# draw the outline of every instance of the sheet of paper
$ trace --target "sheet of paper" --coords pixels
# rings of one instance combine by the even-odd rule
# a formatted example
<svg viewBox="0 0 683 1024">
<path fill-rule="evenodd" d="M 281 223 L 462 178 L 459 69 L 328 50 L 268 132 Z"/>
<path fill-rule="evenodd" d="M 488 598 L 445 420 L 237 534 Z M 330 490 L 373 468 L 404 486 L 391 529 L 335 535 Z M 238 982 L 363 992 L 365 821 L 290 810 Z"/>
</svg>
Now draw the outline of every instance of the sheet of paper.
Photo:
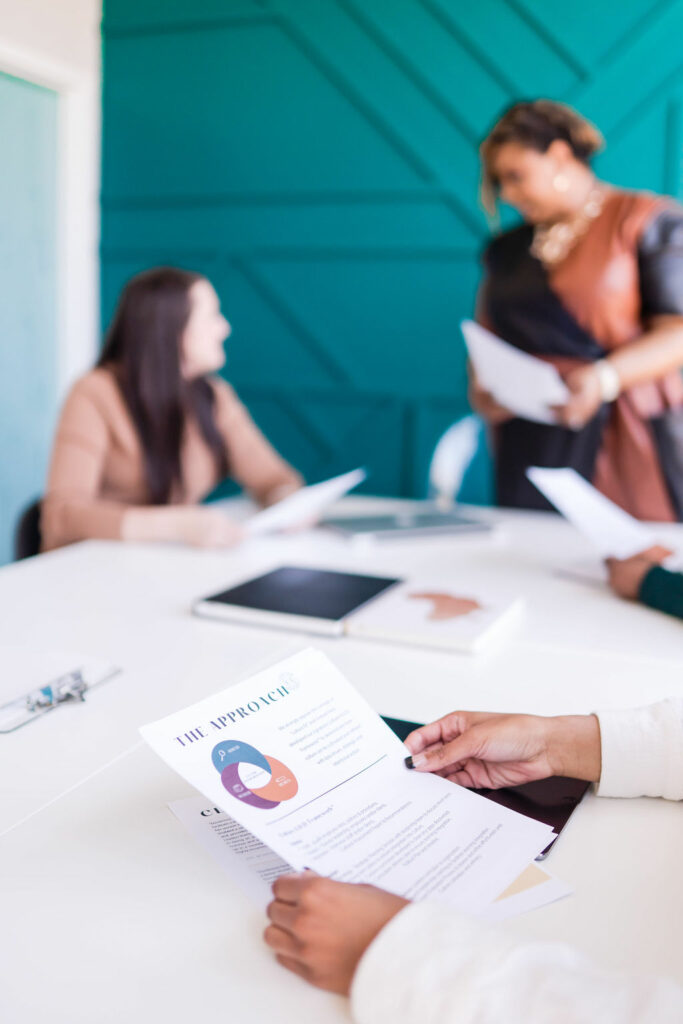
<svg viewBox="0 0 683 1024">
<path fill-rule="evenodd" d="M 360 468 L 319 483 L 302 488 L 273 505 L 256 513 L 244 523 L 247 536 L 256 536 L 268 533 L 297 527 L 317 520 L 323 511 L 365 480 L 367 474 L 364 469 Z"/>
<path fill-rule="evenodd" d="M 568 390 L 554 366 L 507 343 L 474 321 L 464 320 L 461 325 L 468 352 L 480 384 L 502 405 L 518 416 L 532 421 L 551 424 L 556 422 L 556 417 L 550 406 L 563 404 L 568 399 Z"/>
<path fill-rule="evenodd" d="M 212 697 L 140 730 L 155 751 L 215 806 L 225 811 L 298 871 L 306 867 L 341 880 L 371 883 L 413 899 L 436 898 L 475 913 L 488 904 L 547 845 L 553 830 L 434 776 L 405 769 L 405 747 L 324 655 L 310 648 Z"/>
<path fill-rule="evenodd" d="M 282 874 L 294 870 L 259 840 L 217 807 L 211 807 L 203 796 L 198 795 L 173 801 L 168 806 L 197 843 L 207 851 L 230 877 L 235 884 L 244 891 L 258 908 L 263 910 L 272 898 L 271 886 L 273 881 Z M 501 920 L 547 904 L 572 893 L 570 888 L 536 864 L 531 864 L 481 913 L 491 920 Z"/>
<path fill-rule="evenodd" d="M 635 519 L 599 492 L 572 468 L 551 469 L 532 467 L 527 470 L 527 477 L 564 517 L 586 536 L 602 557 L 626 558 L 648 548 L 657 542 L 651 529 Z"/>
<path fill-rule="evenodd" d="M 292 867 L 221 809 L 211 805 L 203 796 L 198 795 L 170 802 L 169 807 L 195 840 L 227 871 L 235 884 L 244 891 L 258 907 L 264 908 L 272 897 L 271 888 L 272 882 L 282 874 L 293 871 Z"/>
</svg>

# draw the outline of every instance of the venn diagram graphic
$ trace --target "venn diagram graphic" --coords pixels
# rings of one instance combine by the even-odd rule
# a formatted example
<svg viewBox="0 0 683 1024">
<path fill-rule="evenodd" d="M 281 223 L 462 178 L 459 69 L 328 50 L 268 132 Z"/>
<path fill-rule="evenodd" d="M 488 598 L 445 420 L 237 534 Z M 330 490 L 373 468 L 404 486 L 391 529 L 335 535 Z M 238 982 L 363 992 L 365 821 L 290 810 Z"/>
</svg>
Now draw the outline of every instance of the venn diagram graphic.
<svg viewBox="0 0 683 1024">
<path fill-rule="evenodd" d="M 293 773 L 283 763 L 272 757 L 266 756 L 252 746 L 241 741 L 229 740 L 217 744 L 212 750 L 212 763 L 220 775 L 223 786 L 228 793 L 235 798 L 260 809 L 273 809 L 281 803 L 294 797 L 298 791 L 298 783 Z M 263 785 L 250 787 L 240 775 L 240 765 L 253 765 L 253 776 L 260 775 L 259 769 L 269 774 L 271 778 Z M 248 776 L 249 772 L 243 770 L 243 774 Z"/>
</svg>

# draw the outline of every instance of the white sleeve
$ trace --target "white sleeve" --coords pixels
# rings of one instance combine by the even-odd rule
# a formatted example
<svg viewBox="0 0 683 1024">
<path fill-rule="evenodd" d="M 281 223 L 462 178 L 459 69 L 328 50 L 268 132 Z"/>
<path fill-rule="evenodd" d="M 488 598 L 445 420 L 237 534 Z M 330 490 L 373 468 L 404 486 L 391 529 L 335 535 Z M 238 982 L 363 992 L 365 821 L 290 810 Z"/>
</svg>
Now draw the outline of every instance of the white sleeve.
<svg viewBox="0 0 683 1024">
<path fill-rule="evenodd" d="M 561 943 L 518 941 L 500 928 L 478 922 L 430 903 L 410 904 L 388 923 L 366 951 L 357 969 L 351 990 L 352 1014 L 356 1024 L 505 1024 L 614 1024 L 679 1024 L 683 1019 L 683 990 L 672 981 L 603 971 L 570 947 Z"/>
<path fill-rule="evenodd" d="M 601 777 L 598 789 L 598 796 L 628 797 L 651 796 L 677 800 L 683 799 L 683 699 L 672 699 L 638 709 L 597 712 L 601 736 L 602 764 Z"/>
</svg>

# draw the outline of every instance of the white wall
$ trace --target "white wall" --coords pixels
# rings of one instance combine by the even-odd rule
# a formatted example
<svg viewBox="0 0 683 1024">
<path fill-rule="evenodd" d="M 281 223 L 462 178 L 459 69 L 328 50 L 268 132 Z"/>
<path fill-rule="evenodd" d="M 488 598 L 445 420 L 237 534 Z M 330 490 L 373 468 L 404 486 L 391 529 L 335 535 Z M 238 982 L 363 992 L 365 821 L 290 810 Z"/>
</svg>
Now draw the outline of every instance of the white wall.
<svg viewBox="0 0 683 1024">
<path fill-rule="evenodd" d="M 0 0 L 0 70 L 57 90 L 60 96 L 59 115 L 58 190 L 59 194 L 58 253 L 58 364 L 57 394 L 60 398 L 67 386 L 91 364 L 98 347 L 99 325 L 99 254 L 100 109 L 101 56 L 100 29 L 102 0 Z"/>
</svg>

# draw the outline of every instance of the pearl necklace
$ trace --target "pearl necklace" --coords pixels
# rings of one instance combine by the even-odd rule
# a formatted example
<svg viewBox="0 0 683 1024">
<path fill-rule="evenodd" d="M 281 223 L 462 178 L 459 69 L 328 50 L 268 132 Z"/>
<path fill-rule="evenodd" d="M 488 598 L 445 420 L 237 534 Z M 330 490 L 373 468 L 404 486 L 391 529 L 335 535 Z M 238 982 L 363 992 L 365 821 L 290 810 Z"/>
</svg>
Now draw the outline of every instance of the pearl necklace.
<svg viewBox="0 0 683 1024">
<path fill-rule="evenodd" d="M 545 264 L 553 265 L 563 260 L 579 239 L 586 231 L 593 220 L 601 213 L 604 204 L 605 192 L 596 186 L 591 191 L 582 207 L 571 221 L 560 221 L 549 225 L 539 224 L 534 228 L 532 243 L 530 249 L 531 255 Z"/>
</svg>

